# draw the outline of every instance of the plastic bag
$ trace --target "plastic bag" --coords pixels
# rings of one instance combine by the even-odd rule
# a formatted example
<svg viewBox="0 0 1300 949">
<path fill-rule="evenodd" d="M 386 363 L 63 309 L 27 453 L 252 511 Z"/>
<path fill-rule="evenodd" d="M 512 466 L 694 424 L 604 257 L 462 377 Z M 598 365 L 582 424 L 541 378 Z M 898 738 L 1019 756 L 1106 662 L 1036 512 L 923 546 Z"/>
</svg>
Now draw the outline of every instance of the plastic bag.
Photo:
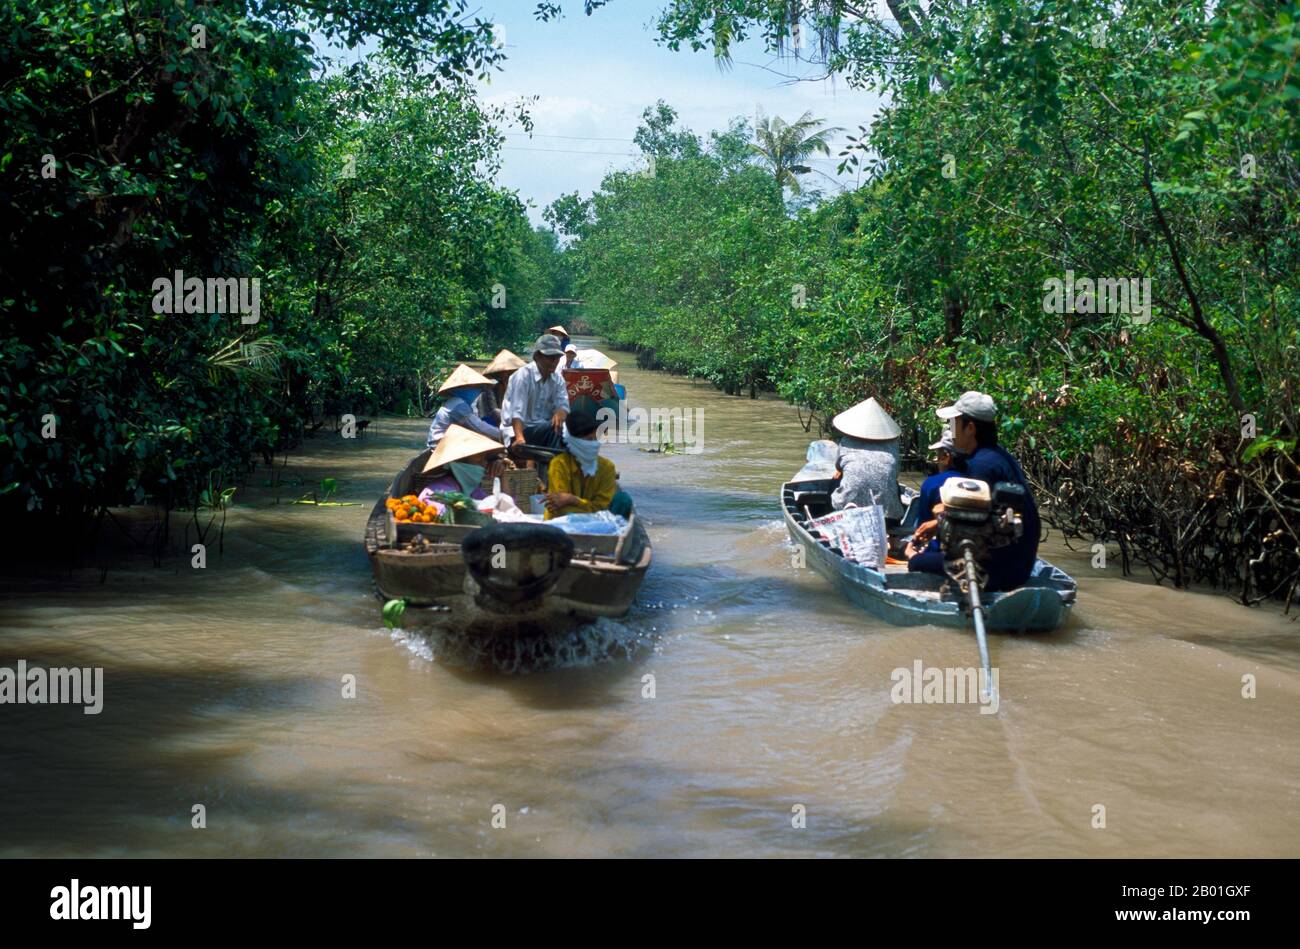
<svg viewBox="0 0 1300 949">
<path fill-rule="evenodd" d="M 500 512 L 519 509 L 513 498 L 508 494 L 502 492 L 500 478 L 493 478 L 492 493 L 476 502 L 477 511 L 495 515 Z"/>
<path fill-rule="evenodd" d="M 628 520 L 606 510 L 590 513 L 577 513 L 558 517 L 546 522 L 549 526 L 556 526 L 567 533 L 578 534 L 604 534 L 617 535 L 627 529 Z"/>
<path fill-rule="evenodd" d="M 544 523 L 544 516 L 525 513 L 514 504 L 508 508 L 499 508 L 493 512 L 493 517 L 497 522 L 508 523 Z"/>
<path fill-rule="evenodd" d="M 486 498 L 478 502 L 478 510 L 483 513 L 491 514 L 497 522 L 512 523 L 523 522 L 534 523 L 541 523 L 544 519 L 539 515 L 534 515 L 524 512 L 510 495 L 501 491 L 500 478 L 493 478 L 493 493 Z"/>
<path fill-rule="evenodd" d="M 806 453 L 806 463 L 803 467 L 790 481 L 794 482 L 834 478 L 839 447 L 835 442 L 828 440 L 818 440 L 810 443 Z"/>
</svg>

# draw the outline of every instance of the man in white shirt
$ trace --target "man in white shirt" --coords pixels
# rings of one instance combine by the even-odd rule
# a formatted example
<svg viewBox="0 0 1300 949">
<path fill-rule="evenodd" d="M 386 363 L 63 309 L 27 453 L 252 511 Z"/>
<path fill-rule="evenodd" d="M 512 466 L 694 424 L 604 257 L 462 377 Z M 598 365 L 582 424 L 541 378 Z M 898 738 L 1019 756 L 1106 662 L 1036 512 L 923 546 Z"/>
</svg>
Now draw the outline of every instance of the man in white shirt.
<svg viewBox="0 0 1300 949">
<path fill-rule="evenodd" d="M 563 350 L 558 339 L 553 334 L 544 334 L 535 343 L 532 361 L 516 371 L 510 378 L 501 409 L 501 433 L 506 444 L 527 444 L 563 448 L 563 425 L 570 409 L 566 383 L 558 368 L 563 356 Z"/>
</svg>

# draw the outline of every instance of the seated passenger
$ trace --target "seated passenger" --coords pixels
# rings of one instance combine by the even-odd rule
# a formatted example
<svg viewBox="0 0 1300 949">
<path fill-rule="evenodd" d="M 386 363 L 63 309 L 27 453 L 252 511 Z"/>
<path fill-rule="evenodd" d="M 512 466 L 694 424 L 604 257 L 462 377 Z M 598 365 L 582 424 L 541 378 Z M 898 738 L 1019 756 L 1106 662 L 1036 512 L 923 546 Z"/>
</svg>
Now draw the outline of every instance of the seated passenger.
<svg viewBox="0 0 1300 949">
<path fill-rule="evenodd" d="M 421 500 L 428 500 L 428 494 L 450 492 L 465 494 L 476 500 L 488 497 L 487 492 L 482 487 L 482 483 L 489 474 L 499 476 L 499 462 L 494 460 L 504 448 L 500 443 L 459 425 L 450 425 L 422 469 L 422 475 L 435 474 L 435 480 L 429 482 L 420 494 Z"/>
<path fill-rule="evenodd" d="M 995 402 L 986 394 L 968 390 L 952 405 L 935 410 L 940 419 L 951 420 L 955 449 L 966 455 L 964 475 L 986 482 L 992 490 L 999 481 L 1013 482 L 1025 487 L 1025 509 L 1017 512 L 1022 520 L 1022 537 L 1012 545 L 992 549 L 988 563 L 983 565 L 989 577 L 984 589 L 991 592 L 1012 590 L 1025 584 L 1037 560 L 1037 550 L 1041 533 L 1041 523 L 1028 481 L 1015 458 L 998 445 Z M 909 570 L 945 574 L 942 552 L 927 550 L 913 555 L 909 547 Z"/>
<path fill-rule="evenodd" d="M 429 430 L 426 445 L 430 448 L 435 447 L 451 425 L 458 424 L 500 442 L 501 436 L 499 429 L 478 417 L 473 407 L 481 393 L 495 384 L 492 380 L 461 363 L 438 390 L 439 395 L 445 396 L 446 400 L 435 414 Z"/>
<path fill-rule="evenodd" d="M 929 445 L 929 450 L 935 452 L 937 473 L 930 475 L 922 482 L 919 493 L 913 503 L 917 505 L 920 513 L 919 526 L 908 551 L 909 557 L 924 550 L 936 551 L 940 549 L 936 532 L 938 525 L 936 518 L 943 508 L 940 502 L 940 487 L 948 480 L 964 473 L 965 463 L 964 456 L 956 450 L 950 426 L 946 426 L 939 440 Z M 928 547 L 925 541 L 926 537 L 930 537 Z"/>
<path fill-rule="evenodd" d="M 842 435 L 836 464 L 840 483 L 832 496 L 832 505 L 837 511 L 852 504 L 862 507 L 878 504 L 883 506 L 887 521 L 899 522 L 905 514 L 898 488 L 900 428 L 873 397 L 835 416 L 832 423 L 835 430 Z"/>
<path fill-rule="evenodd" d="M 559 449 L 564 447 L 562 435 L 564 422 L 570 408 L 566 383 L 558 369 L 564 351 L 555 336 L 545 333 L 535 343 L 532 361 L 516 371 L 510 378 L 502 405 L 500 431 L 507 445 L 529 444 Z"/>
<path fill-rule="evenodd" d="M 523 359 L 507 349 L 502 349 L 483 371 L 483 375 L 495 381 L 493 388 L 483 390 L 474 407 L 479 417 L 496 426 L 500 425 L 500 410 L 503 403 L 509 379 L 516 370 L 526 365 Z"/>
<path fill-rule="evenodd" d="M 564 368 L 567 369 L 579 369 L 584 368 L 578 358 L 578 351 L 576 346 L 569 342 L 564 348 L 566 362 Z"/>
<path fill-rule="evenodd" d="M 548 492 L 545 496 L 546 510 L 545 519 L 576 513 L 592 513 L 603 509 L 626 517 L 631 511 L 631 499 L 626 493 L 618 490 L 616 469 L 613 462 L 599 456 L 601 443 L 598 438 L 599 424 L 594 413 L 580 412 L 568 417 L 566 424 L 565 451 L 550 461 L 548 472 Z"/>
<path fill-rule="evenodd" d="M 554 334 L 559 340 L 562 348 L 570 344 L 570 336 L 567 330 L 561 325 L 556 325 L 549 328 L 545 331 L 548 334 Z"/>
</svg>

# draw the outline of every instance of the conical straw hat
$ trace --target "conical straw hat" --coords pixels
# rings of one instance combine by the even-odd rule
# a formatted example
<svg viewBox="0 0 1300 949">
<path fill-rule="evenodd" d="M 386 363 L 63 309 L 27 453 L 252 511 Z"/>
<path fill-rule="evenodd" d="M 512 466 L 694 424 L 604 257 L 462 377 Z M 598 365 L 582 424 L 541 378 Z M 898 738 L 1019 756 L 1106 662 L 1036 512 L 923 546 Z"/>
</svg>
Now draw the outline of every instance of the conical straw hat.
<svg viewBox="0 0 1300 949">
<path fill-rule="evenodd" d="M 439 394 L 449 390 L 466 386 L 496 386 L 495 381 L 475 371 L 465 364 L 460 364 L 456 369 L 444 382 L 438 390 Z"/>
<path fill-rule="evenodd" d="M 571 334 L 561 325 L 555 325 L 547 328 L 546 332 L 561 335 L 568 338 Z"/>
<path fill-rule="evenodd" d="M 614 369 L 619 364 L 597 349 L 577 349 L 578 356 L 585 368 L 598 369 Z"/>
<path fill-rule="evenodd" d="M 873 397 L 848 409 L 835 416 L 832 423 L 835 429 L 846 435 L 866 440 L 890 440 L 900 436 L 901 430 L 897 424 Z"/>
<path fill-rule="evenodd" d="M 503 449 L 503 444 L 462 426 L 453 424 L 447 430 L 431 454 L 421 473 L 425 473 L 443 467 L 451 462 L 460 460 L 489 451 Z"/>
<path fill-rule="evenodd" d="M 523 359 L 508 349 L 502 349 L 494 358 L 483 371 L 484 376 L 499 372 L 513 372 L 527 364 Z"/>
</svg>

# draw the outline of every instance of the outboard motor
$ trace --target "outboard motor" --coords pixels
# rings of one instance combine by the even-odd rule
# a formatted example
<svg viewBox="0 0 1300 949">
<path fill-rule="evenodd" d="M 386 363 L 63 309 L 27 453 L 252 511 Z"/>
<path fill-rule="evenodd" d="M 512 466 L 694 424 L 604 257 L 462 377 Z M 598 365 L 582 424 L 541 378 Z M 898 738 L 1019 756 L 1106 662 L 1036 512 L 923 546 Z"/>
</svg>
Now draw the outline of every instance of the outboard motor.
<svg viewBox="0 0 1300 949">
<path fill-rule="evenodd" d="M 1022 522 L 1016 511 L 1024 509 L 1026 494 L 1024 487 L 1013 482 L 999 482 L 990 490 L 988 483 L 976 479 L 959 477 L 947 481 L 940 487 L 940 499 L 944 506 L 944 516 L 940 531 L 940 543 L 948 563 L 963 560 L 965 546 L 969 546 L 978 564 L 986 561 L 990 549 L 1006 546 L 1016 541 L 1022 534 Z"/>
<path fill-rule="evenodd" d="M 462 558 L 476 587 L 475 598 L 479 606 L 497 613 L 526 612 L 538 606 L 555 585 L 572 558 L 574 545 L 570 537 L 558 528 L 533 523 L 497 523 L 471 531 L 461 545 Z"/>
<path fill-rule="evenodd" d="M 967 597 L 976 632 L 983 672 L 982 699 L 996 701 L 985 630 L 981 589 L 988 581 L 982 565 L 987 562 L 990 550 L 1014 543 L 1022 535 L 1022 520 L 1016 511 L 1025 507 L 1026 491 L 1022 485 L 1011 482 L 999 482 L 991 488 L 985 481 L 961 477 L 947 480 L 940 488 L 940 498 L 944 506 L 943 520 L 940 529 L 940 543 L 944 553 L 946 569 L 949 577 Z"/>
</svg>

